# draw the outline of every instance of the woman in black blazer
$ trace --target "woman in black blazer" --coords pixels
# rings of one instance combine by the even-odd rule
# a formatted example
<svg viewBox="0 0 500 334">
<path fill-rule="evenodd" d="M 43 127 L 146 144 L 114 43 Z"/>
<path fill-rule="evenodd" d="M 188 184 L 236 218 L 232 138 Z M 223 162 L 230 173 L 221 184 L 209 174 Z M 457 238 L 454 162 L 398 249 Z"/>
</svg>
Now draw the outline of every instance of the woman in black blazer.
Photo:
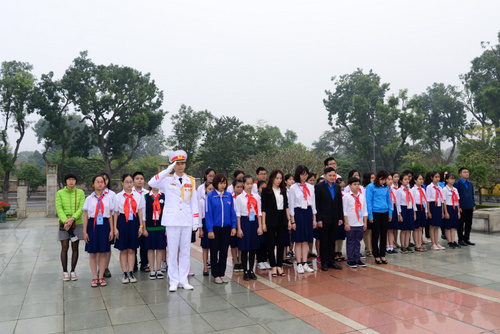
<svg viewBox="0 0 500 334">
<path fill-rule="evenodd" d="M 267 230 L 266 239 L 270 264 L 272 268 L 272 277 L 285 276 L 282 265 L 285 241 L 291 226 L 288 205 L 288 201 L 286 187 L 283 180 L 284 176 L 283 172 L 279 170 L 273 170 L 270 175 L 267 188 L 262 191 L 261 202 L 262 200 L 262 217 L 263 231 Z M 277 247 L 277 253 L 274 252 Z"/>
</svg>

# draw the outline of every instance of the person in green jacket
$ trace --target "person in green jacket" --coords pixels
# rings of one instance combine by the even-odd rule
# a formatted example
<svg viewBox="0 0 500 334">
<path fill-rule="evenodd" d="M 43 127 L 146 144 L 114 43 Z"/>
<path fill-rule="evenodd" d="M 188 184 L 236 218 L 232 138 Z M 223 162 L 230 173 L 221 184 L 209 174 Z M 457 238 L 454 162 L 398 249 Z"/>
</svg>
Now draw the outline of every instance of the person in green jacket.
<svg viewBox="0 0 500 334">
<path fill-rule="evenodd" d="M 75 188 L 79 178 L 73 173 L 67 173 L 64 178 L 66 185 L 67 186 L 57 192 L 56 199 L 56 209 L 60 224 L 61 224 L 58 235 L 58 239 L 61 243 L 61 262 L 63 270 L 63 281 L 74 281 L 78 280 L 75 270 L 78 261 L 79 253 L 79 240 L 83 239 L 83 221 L 82 217 L 85 198 L 83 190 Z M 69 274 L 67 268 L 69 243 L 71 239 L 72 245 L 72 252 L 71 271 Z"/>
</svg>

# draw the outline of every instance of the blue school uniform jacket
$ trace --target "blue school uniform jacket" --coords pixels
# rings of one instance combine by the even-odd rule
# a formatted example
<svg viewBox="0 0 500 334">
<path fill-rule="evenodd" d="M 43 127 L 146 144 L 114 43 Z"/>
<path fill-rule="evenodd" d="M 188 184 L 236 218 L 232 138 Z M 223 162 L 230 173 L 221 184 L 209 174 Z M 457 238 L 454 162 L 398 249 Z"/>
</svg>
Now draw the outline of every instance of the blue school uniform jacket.
<svg viewBox="0 0 500 334">
<path fill-rule="evenodd" d="M 229 192 L 225 191 L 221 197 L 215 189 L 206 196 L 205 215 L 205 221 L 207 232 L 213 232 L 213 227 L 225 227 L 229 226 L 232 228 L 237 228 L 237 218 L 234 206 L 233 196 Z"/>
<path fill-rule="evenodd" d="M 463 209 L 473 209 L 476 205 L 474 195 L 474 189 L 473 184 L 469 181 L 465 181 L 465 184 L 463 180 L 464 179 L 459 178 L 455 183 L 454 186 L 458 191 L 460 199 L 459 198 L 460 208 Z"/>
<path fill-rule="evenodd" d="M 373 212 L 380 213 L 388 212 L 390 217 L 392 217 L 392 210 L 393 212 L 392 204 L 390 196 L 390 190 L 388 186 L 384 185 L 385 186 L 376 187 L 372 181 L 366 188 L 366 193 L 365 193 L 368 212 L 368 219 L 373 220 Z"/>
</svg>

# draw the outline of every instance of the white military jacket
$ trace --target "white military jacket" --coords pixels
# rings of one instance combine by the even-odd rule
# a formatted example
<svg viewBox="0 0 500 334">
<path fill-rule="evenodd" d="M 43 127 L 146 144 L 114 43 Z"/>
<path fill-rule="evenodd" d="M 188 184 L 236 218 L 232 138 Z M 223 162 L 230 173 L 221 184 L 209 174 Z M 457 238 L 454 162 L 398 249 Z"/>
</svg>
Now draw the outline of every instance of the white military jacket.
<svg viewBox="0 0 500 334">
<path fill-rule="evenodd" d="M 161 225 L 166 226 L 176 226 L 191 227 L 195 230 L 201 227 L 199 216 L 199 203 L 194 179 L 185 173 L 182 177 L 182 186 L 179 181 L 179 177 L 175 174 L 168 174 L 167 169 L 152 177 L 148 183 L 150 187 L 157 188 L 165 194 L 165 201 L 162 218 Z"/>
</svg>

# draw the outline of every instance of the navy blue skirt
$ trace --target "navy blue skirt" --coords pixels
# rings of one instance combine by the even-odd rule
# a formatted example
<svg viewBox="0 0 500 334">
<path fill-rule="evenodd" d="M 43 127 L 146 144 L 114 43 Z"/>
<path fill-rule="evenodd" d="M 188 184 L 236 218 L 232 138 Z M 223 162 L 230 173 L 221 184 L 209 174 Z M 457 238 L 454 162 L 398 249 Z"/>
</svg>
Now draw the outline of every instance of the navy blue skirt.
<svg viewBox="0 0 500 334">
<path fill-rule="evenodd" d="M 117 227 L 119 234 L 117 239 L 116 239 L 114 247 L 119 250 L 132 249 L 137 249 L 139 246 L 139 240 L 138 236 L 139 226 L 139 220 L 136 215 L 133 220 L 127 221 L 124 214 L 120 213 L 118 217 L 117 223 Z"/>
<path fill-rule="evenodd" d="M 258 222 L 257 218 L 254 222 L 249 221 L 248 216 L 240 216 L 240 224 L 243 234 L 243 238 L 237 238 L 237 246 L 239 250 L 244 251 L 256 250 L 260 248 L 260 237 L 257 232 L 258 226 Z"/>
<path fill-rule="evenodd" d="M 345 240 L 346 238 L 345 225 L 343 222 L 342 225 L 338 226 L 337 231 L 336 240 Z"/>
<path fill-rule="evenodd" d="M 202 249 L 210 249 L 209 245 L 208 232 L 206 228 L 206 222 L 204 217 L 202 220 L 202 224 L 203 236 L 201 239 L 201 245 Z"/>
<path fill-rule="evenodd" d="M 426 214 L 425 209 L 423 206 L 417 205 L 417 209 L 416 216 L 417 220 L 415 222 L 415 228 L 425 228 L 427 224 Z"/>
<path fill-rule="evenodd" d="M 443 227 L 446 229 L 458 229 L 459 222 L 458 215 L 458 206 L 456 206 L 454 210 L 452 205 L 447 205 L 447 210 L 450 217 L 449 219 L 443 219 Z"/>
<path fill-rule="evenodd" d="M 388 221 L 388 230 L 396 230 L 400 229 L 400 225 L 398 221 L 398 215 L 396 206 L 394 203 L 393 208 L 392 215 L 392 219 L 389 223 Z"/>
<path fill-rule="evenodd" d="M 436 207 L 435 202 L 429 202 L 429 209 L 432 216 L 433 217 L 429 220 L 429 224 L 432 226 L 435 226 L 440 227 L 442 224 L 442 207 L 437 206 Z"/>
<path fill-rule="evenodd" d="M 167 245 L 165 230 L 155 230 L 153 231 L 148 231 L 148 237 L 145 238 L 144 244 L 146 249 L 149 250 L 162 250 L 166 249 Z"/>
<path fill-rule="evenodd" d="M 313 242 L 313 223 L 312 225 L 313 219 L 312 209 L 309 205 L 307 209 L 298 208 L 294 208 L 296 228 L 294 231 L 292 228 L 292 234 L 291 238 L 292 242 Z"/>
<path fill-rule="evenodd" d="M 405 206 L 401 206 L 401 214 L 403 221 L 401 224 L 401 230 L 407 231 L 411 231 L 415 230 L 415 226 L 414 213 L 413 208 L 409 208 Z"/>
<path fill-rule="evenodd" d="M 94 218 L 89 218 L 87 226 L 87 233 L 89 237 L 89 242 L 85 244 L 85 250 L 89 253 L 105 253 L 110 251 L 110 244 L 109 239 L 110 229 L 109 218 L 103 218 L 103 225 L 94 225 Z"/>
</svg>

